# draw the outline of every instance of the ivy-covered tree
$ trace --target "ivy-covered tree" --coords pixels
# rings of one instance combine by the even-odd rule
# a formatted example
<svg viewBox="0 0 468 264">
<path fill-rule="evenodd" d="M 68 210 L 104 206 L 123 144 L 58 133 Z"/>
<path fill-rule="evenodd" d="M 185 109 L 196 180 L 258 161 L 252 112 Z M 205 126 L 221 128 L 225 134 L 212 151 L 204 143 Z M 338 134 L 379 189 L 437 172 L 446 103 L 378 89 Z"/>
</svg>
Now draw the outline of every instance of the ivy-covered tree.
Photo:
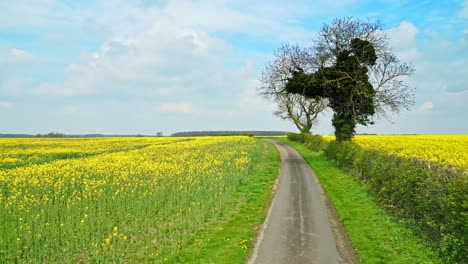
<svg viewBox="0 0 468 264">
<path fill-rule="evenodd" d="M 401 62 L 389 45 L 389 39 L 385 31 L 382 23 L 378 20 L 365 20 L 349 17 L 335 19 L 329 24 L 324 24 L 319 31 L 316 38 L 310 48 L 312 55 L 321 67 L 333 65 L 336 61 L 339 53 L 344 49 L 350 49 L 351 41 L 356 38 L 370 42 L 375 50 L 377 57 L 376 63 L 368 68 L 369 81 L 375 89 L 376 93 L 374 99 L 376 115 L 377 118 L 382 117 L 389 119 L 392 113 L 397 114 L 403 109 L 409 110 L 414 103 L 414 87 L 410 87 L 406 81 L 408 76 L 411 76 L 414 72 L 414 66 L 409 63 Z"/>
<path fill-rule="evenodd" d="M 375 89 L 369 81 L 368 68 L 376 64 L 377 57 L 376 52 L 372 44 L 368 41 L 355 38 L 350 41 L 349 48 L 342 48 L 336 54 L 336 60 L 333 65 L 320 67 L 318 70 L 312 73 L 306 73 L 302 68 L 297 68 L 287 80 L 285 87 L 286 92 L 294 94 L 301 94 L 308 98 L 319 99 L 328 98 L 329 105 L 334 112 L 332 123 L 335 128 L 335 136 L 338 141 L 342 141 L 351 140 L 357 124 L 367 125 L 373 123 L 371 118 L 375 113 L 376 106 L 374 98 L 376 93 Z"/>
<path fill-rule="evenodd" d="M 357 124 L 368 125 L 373 123 L 374 118 L 390 118 L 389 113 L 398 113 L 404 109 L 409 110 L 414 102 L 414 88 L 409 86 L 405 80 L 414 73 L 414 65 L 400 62 L 392 49 L 388 44 L 388 38 L 380 21 L 362 20 L 347 17 L 336 19 L 329 24 L 324 24 L 318 33 L 316 38 L 311 46 L 302 50 L 307 52 L 307 68 L 300 65 L 293 65 L 287 72 L 287 77 L 283 84 L 284 89 L 279 91 L 294 95 L 301 95 L 313 100 L 328 99 L 328 106 L 334 110 L 333 124 L 338 141 L 351 140 Z"/>
</svg>

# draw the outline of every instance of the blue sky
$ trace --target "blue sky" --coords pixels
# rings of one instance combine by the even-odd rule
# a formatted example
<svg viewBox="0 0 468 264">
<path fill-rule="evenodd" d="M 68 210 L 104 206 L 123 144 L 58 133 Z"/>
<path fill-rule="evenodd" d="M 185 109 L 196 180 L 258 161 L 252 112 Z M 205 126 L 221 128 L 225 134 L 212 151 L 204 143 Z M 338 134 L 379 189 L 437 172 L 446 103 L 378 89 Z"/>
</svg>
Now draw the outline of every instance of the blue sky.
<svg viewBox="0 0 468 264">
<path fill-rule="evenodd" d="M 152 134 L 162 130 L 166 135 L 178 131 L 201 130 L 280 130 L 295 131 L 294 124 L 272 116 L 275 105 L 257 95 L 256 89 L 262 68 L 272 60 L 274 51 L 283 43 L 297 43 L 303 46 L 309 46 L 321 25 L 334 19 L 349 16 L 382 20 L 391 45 L 401 61 L 415 64 L 416 73 L 407 82 L 416 89 L 416 101 L 413 109 L 391 117 L 391 122 L 381 119 L 374 126 L 358 128 L 358 132 L 375 133 L 468 133 L 468 5 L 468 1 L 378 1 L 356 0 L 332 1 L 222 0 L 218 1 L 200 0 L 195 1 L 179 0 L 106 0 L 102 1 L 44 0 L 0 0 L 0 22 L 0 133 L 45 133 L 56 131 L 65 133 Z M 324 113 L 312 132 L 331 135 L 330 113 Z"/>
</svg>

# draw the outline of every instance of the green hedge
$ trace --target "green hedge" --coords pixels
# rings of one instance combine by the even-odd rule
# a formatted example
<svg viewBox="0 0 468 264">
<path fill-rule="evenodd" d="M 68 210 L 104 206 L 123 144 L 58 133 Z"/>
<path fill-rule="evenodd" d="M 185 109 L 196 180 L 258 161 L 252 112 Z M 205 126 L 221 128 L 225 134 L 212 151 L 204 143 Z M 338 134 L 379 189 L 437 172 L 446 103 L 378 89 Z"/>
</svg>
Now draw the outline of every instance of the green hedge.
<svg viewBox="0 0 468 264">
<path fill-rule="evenodd" d="M 314 151 L 318 151 L 322 150 L 324 141 L 322 137 L 319 135 L 312 135 L 308 133 L 303 133 L 299 134 L 293 133 L 287 133 L 287 138 L 292 141 L 297 141 L 302 143 L 308 147 L 310 149 Z"/>
<path fill-rule="evenodd" d="M 442 256 L 447 259 L 447 263 L 468 263 L 468 173 L 460 169 L 436 164 L 412 158 L 399 157 L 373 150 L 363 149 L 351 142 L 339 143 L 335 141 L 330 141 L 324 150 L 326 156 L 335 161 L 341 166 L 351 170 L 356 177 L 367 183 L 379 202 L 394 216 L 405 220 L 430 241 L 435 242 Z"/>
</svg>

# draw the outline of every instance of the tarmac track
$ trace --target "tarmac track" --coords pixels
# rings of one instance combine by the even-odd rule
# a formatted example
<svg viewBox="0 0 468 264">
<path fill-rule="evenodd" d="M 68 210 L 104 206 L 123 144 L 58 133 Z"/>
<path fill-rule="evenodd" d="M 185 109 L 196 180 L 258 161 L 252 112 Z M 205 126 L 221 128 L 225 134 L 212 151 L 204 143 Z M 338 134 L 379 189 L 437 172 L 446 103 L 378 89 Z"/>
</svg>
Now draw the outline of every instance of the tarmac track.
<svg viewBox="0 0 468 264">
<path fill-rule="evenodd" d="M 280 152 L 282 162 L 279 179 L 279 184 L 269 212 L 252 255 L 248 262 L 253 264 L 308 263 L 322 263 L 326 264 L 343 263 L 337 248 L 337 244 L 335 240 L 321 188 L 315 175 L 307 163 L 294 149 L 283 143 L 272 140 Z"/>
</svg>

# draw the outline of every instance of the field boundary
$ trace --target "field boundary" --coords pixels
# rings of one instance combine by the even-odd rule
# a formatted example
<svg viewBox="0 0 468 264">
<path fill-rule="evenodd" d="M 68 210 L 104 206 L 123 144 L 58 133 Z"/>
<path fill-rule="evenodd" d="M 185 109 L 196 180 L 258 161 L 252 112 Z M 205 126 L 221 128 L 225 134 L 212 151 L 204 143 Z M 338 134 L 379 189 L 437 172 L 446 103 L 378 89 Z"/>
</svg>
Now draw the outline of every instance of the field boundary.
<svg viewBox="0 0 468 264">
<path fill-rule="evenodd" d="M 259 246 L 262 241 L 264 237 L 264 233 L 267 227 L 270 220 L 272 208 L 272 206 L 276 198 L 276 192 L 278 188 L 279 184 L 279 178 L 277 178 L 273 186 L 271 194 L 273 198 L 271 199 L 269 209 L 266 217 L 264 222 L 261 226 L 254 239 L 255 243 L 253 243 L 254 245 L 254 249 L 252 253 L 249 257 L 247 263 L 249 264 L 253 264 L 258 255 Z M 281 170 L 281 166 L 280 169 L 278 170 Z M 279 177 L 279 172 L 278 175 Z"/>
</svg>

